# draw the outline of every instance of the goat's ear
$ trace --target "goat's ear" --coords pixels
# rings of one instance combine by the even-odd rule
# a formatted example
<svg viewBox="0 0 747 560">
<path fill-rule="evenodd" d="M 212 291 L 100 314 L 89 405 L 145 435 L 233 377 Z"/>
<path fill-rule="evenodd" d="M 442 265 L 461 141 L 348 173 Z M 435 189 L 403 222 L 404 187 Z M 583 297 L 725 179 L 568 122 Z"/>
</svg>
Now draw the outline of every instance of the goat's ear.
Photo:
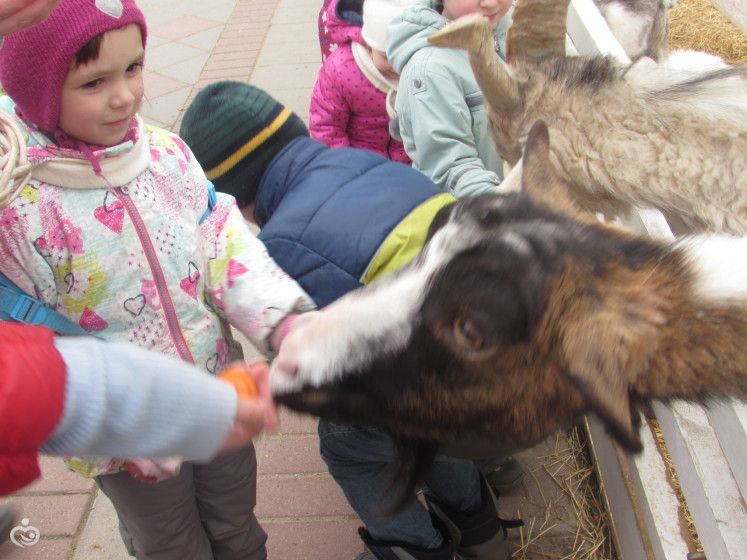
<svg viewBox="0 0 747 560">
<path fill-rule="evenodd" d="M 544 121 L 539 120 L 534 123 L 529 132 L 524 149 L 522 161 L 522 189 L 527 192 L 532 199 L 547 206 L 556 211 L 560 211 L 582 221 L 598 222 L 587 213 L 580 210 L 572 200 L 568 183 L 558 176 L 550 159 L 550 141 L 548 128 Z"/>
<path fill-rule="evenodd" d="M 631 406 L 630 391 L 632 385 L 653 352 L 657 337 L 650 327 L 634 317 L 635 325 L 628 324 L 626 319 L 621 320 L 617 313 L 600 312 L 589 314 L 565 327 L 562 344 L 566 362 L 565 373 L 586 401 L 590 409 L 601 418 L 612 435 L 629 451 L 641 451 L 642 445 L 638 432 L 637 411 Z"/>
<path fill-rule="evenodd" d="M 435 232 L 442 228 L 448 221 L 453 209 L 454 203 L 449 203 L 438 210 L 431 223 L 426 234 L 425 242 L 427 243 L 433 236 Z"/>
</svg>

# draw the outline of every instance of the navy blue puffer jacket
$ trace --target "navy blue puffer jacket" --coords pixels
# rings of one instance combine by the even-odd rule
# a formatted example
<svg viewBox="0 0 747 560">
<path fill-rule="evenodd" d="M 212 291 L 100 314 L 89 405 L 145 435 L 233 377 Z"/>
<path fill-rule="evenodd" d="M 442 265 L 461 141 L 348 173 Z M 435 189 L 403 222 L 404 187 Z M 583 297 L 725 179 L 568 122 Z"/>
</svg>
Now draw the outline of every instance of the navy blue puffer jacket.
<svg viewBox="0 0 747 560">
<path fill-rule="evenodd" d="M 261 229 L 259 236 L 276 262 L 303 287 L 320 308 L 361 285 L 361 279 L 374 255 L 389 234 L 411 211 L 430 198 L 442 192 L 435 184 L 419 172 L 405 165 L 388 160 L 371 152 L 350 148 L 332 149 L 305 136 L 293 140 L 275 157 L 266 170 L 257 194 L 254 216 Z"/>
</svg>

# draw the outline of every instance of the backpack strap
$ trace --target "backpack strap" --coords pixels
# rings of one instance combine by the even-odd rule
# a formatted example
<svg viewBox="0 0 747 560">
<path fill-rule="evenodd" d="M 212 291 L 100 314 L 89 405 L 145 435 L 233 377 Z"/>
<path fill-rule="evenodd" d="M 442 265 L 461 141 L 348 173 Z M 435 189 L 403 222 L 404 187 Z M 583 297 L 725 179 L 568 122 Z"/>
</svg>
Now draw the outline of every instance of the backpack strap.
<svg viewBox="0 0 747 560">
<path fill-rule="evenodd" d="M 0 320 L 8 320 L 25 324 L 45 326 L 61 335 L 90 335 L 87 331 L 64 316 L 51 308 L 47 307 L 38 300 L 28 295 L 19 288 L 4 275 L 0 272 Z"/>
<path fill-rule="evenodd" d="M 217 196 L 214 184 L 209 180 L 207 181 L 208 193 L 208 206 L 199 221 L 199 224 L 201 224 L 208 218 L 217 202 Z"/>
</svg>

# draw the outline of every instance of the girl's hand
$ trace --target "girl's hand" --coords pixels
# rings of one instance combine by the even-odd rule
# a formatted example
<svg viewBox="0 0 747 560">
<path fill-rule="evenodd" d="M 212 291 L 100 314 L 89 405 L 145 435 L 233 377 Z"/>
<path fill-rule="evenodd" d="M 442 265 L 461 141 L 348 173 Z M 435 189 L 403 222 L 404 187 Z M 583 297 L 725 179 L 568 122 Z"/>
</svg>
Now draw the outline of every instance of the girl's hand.
<svg viewBox="0 0 747 560">
<path fill-rule="evenodd" d="M 218 375 L 219 379 L 231 383 L 236 389 L 239 396 L 234 423 L 220 449 L 221 452 L 236 450 L 247 445 L 264 430 L 273 431 L 278 430 L 279 420 L 276 406 L 270 397 L 269 382 L 269 368 L 266 362 L 259 361 L 248 364 L 237 362 L 230 365 Z"/>
<path fill-rule="evenodd" d="M 30 27 L 43 21 L 56 6 L 60 0 L 3 0 L 0 3 L 0 36 L 2 36 Z"/>
</svg>

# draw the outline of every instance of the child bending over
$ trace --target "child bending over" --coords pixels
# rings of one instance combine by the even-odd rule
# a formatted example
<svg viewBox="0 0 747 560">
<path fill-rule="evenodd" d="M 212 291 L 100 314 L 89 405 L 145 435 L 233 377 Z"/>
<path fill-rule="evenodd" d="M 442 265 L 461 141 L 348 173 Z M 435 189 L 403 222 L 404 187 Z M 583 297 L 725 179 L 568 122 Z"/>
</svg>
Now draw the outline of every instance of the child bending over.
<svg viewBox="0 0 747 560">
<path fill-rule="evenodd" d="M 260 130 L 276 130 L 272 120 L 289 111 L 261 89 L 238 82 L 217 82 L 202 89 L 186 112 L 180 130 L 218 189 L 235 196 L 246 218 L 260 225 L 260 236 L 277 262 L 312 296 L 319 307 L 408 263 L 421 249 L 432 220 L 441 208 L 453 203 L 456 199 L 410 167 L 366 151 L 348 148 L 332 149 L 308 137 L 301 120 L 291 113 L 285 122 L 290 123 L 264 138 L 257 148 L 264 156 L 235 159 L 233 147 L 253 142 Z M 473 462 L 440 456 L 426 475 L 430 505 L 440 504 L 441 518 L 434 518 L 413 493 L 400 511 L 390 511 L 392 499 L 403 492 L 404 481 L 395 477 L 396 450 L 390 436 L 377 429 L 361 426 L 345 426 L 319 420 L 320 450 L 329 470 L 366 526 L 360 535 L 376 559 L 452 560 L 455 556 L 480 560 L 508 560 L 510 553 L 505 531 L 497 514 L 493 492 Z M 503 465 L 502 483 L 516 482 L 518 464 Z M 460 532 L 458 543 L 442 525 L 453 525 Z M 234 164 L 229 172 L 222 163 L 230 159 Z M 227 133 L 228 123 L 241 123 Z M 506 450 L 494 445 L 496 455 Z"/>
</svg>

